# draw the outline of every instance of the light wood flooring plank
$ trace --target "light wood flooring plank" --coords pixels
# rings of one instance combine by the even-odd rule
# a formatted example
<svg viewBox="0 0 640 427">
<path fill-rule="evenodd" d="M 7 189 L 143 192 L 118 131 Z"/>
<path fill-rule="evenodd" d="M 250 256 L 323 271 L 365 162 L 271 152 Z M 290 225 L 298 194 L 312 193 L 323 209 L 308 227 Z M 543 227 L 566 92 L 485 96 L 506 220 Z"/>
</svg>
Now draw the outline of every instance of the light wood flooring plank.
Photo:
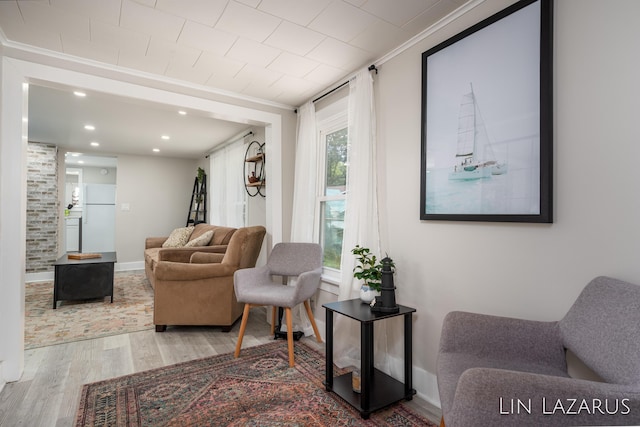
<svg viewBox="0 0 640 427">
<path fill-rule="evenodd" d="M 25 368 L 23 378 L 18 382 L 6 384 L 0 395 L 0 427 L 70 427 L 74 425 L 83 384 L 212 355 L 232 352 L 235 348 L 239 327 L 239 321 L 228 334 L 214 327 L 168 327 L 166 332 L 159 333 L 149 330 L 90 340 L 33 349 L 25 351 Z M 254 307 L 251 311 L 242 348 L 274 341 L 263 309 Z M 434 422 L 439 423 L 439 411 L 420 399 L 414 398 L 409 404 Z M 325 344 L 317 344 L 314 337 L 305 337 L 305 342 L 323 353 Z M 286 347 L 286 340 L 281 343 Z"/>
</svg>

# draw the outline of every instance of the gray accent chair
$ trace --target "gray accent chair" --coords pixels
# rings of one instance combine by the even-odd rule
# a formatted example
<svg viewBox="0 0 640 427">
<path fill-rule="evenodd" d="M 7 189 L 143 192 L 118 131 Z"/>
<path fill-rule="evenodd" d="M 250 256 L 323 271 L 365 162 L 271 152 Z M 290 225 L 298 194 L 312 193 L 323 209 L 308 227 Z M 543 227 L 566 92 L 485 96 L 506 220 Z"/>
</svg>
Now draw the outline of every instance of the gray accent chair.
<svg viewBox="0 0 640 427">
<path fill-rule="evenodd" d="M 320 245 L 313 243 L 278 243 L 273 248 L 266 265 L 261 267 L 239 270 L 234 273 L 234 284 L 237 301 L 245 304 L 238 339 L 234 355 L 239 358 L 250 309 L 257 306 L 272 306 L 272 316 L 271 333 L 274 333 L 276 307 L 283 307 L 286 315 L 287 336 L 289 357 L 289 366 L 294 367 L 294 353 L 291 308 L 303 302 L 318 343 L 322 341 L 308 300 L 316 293 L 320 283 L 322 268 L 322 249 Z M 287 286 L 287 277 L 298 276 L 294 286 Z M 280 283 L 273 280 L 273 276 L 279 276 L 283 279 Z"/>
<path fill-rule="evenodd" d="M 597 277 L 586 286 L 563 319 L 555 322 L 534 321 L 460 312 L 449 313 L 444 321 L 437 364 L 437 375 L 443 418 L 441 424 L 448 427 L 511 426 L 640 425 L 640 286 L 607 277 Z M 566 349 L 570 350 L 602 379 L 598 381 L 571 378 L 567 372 Z"/>
</svg>

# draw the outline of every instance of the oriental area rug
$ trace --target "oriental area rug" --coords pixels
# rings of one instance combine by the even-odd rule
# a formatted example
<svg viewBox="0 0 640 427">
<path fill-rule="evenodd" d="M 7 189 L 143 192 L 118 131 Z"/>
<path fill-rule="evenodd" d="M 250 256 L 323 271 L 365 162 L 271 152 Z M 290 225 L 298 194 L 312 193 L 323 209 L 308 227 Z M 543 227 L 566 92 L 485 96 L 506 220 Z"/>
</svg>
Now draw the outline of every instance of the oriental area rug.
<svg viewBox="0 0 640 427">
<path fill-rule="evenodd" d="M 142 271 L 130 272 L 126 271 L 114 273 L 114 296 L 112 304 L 109 297 L 83 301 L 58 301 L 57 309 L 53 310 L 53 281 L 25 283 L 25 350 L 40 347 L 139 331 L 153 328 L 153 289 Z"/>
<path fill-rule="evenodd" d="M 180 426 L 306 426 L 419 426 L 434 427 L 436 426 L 401 402 L 370 415 L 368 420 L 362 419 L 357 411 L 333 393 L 326 391 L 322 382 L 325 374 L 324 356 L 301 341 L 295 344 L 295 368 L 289 368 L 286 341 L 276 341 L 271 343 L 244 349 L 236 360 L 231 353 L 209 357 L 112 379 L 83 385 L 75 427 L 99 426 L 147 426 L 151 427 Z"/>
</svg>

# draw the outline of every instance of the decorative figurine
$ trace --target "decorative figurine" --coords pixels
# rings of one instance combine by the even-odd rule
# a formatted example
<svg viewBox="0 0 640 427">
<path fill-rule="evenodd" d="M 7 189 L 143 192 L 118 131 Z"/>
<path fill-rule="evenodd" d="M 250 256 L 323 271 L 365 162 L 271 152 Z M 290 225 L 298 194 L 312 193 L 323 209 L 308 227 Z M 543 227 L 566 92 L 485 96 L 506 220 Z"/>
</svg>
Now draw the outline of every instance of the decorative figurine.
<svg viewBox="0 0 640 427">
<path fill-rule="evenodd" d="M 374 312 L 395 313 L 399 312 L 399 307 L 396 303 L 395 294 L 395 290 L 392 266 L 393 262 L 389 257 L 385 257 L 381 262 L 382 266 L 381 292 L 380 296 L 375 298 L 375 302 L 370 309 Z"/>
</svg>

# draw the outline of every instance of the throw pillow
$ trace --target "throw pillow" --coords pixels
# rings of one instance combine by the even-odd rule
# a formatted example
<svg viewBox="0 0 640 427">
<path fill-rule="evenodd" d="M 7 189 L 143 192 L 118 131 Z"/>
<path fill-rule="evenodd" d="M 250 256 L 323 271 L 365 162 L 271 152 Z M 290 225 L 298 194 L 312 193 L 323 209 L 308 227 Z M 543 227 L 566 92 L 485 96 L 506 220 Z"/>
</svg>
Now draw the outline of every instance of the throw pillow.
<svg viewBox="0 0 640 427">
<path fill-rule="evenodd" d="M 178 228 L 172 231 L 169 236 L 167 240 L 163 243 L 162 248 L 183 247 L 187 243 L 190 236 L 195 227 L 191 226 L 187 227 Z"/>
<path fill-rule="evenodd" d="M 211 240 L 213 236 L 214 232 L 214 230 L 209 230 L 201 235 L 187 242 L 187 243 L 183 246 L 188 247 L 207 246 Z"/>
</svg>

